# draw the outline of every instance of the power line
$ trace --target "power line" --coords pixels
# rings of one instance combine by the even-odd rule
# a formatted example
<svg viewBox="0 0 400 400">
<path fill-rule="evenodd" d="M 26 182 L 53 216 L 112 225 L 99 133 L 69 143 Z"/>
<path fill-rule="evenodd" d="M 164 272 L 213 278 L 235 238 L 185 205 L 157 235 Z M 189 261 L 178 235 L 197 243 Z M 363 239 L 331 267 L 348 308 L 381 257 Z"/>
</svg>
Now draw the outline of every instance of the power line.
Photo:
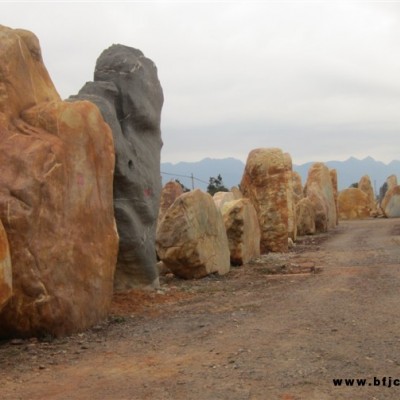
<svg viewBox="0 0 400 400">
<path fill-rule="evenodd" d="M 182 177 L 194 180 L 207 184 L 209 184 L 209 182 L 207 182 L 196 177 L 191 174 L 191 176 L 179 174 L 174 174 L 161 171 L 161 174 L 177 177 Z"/>
</svg>

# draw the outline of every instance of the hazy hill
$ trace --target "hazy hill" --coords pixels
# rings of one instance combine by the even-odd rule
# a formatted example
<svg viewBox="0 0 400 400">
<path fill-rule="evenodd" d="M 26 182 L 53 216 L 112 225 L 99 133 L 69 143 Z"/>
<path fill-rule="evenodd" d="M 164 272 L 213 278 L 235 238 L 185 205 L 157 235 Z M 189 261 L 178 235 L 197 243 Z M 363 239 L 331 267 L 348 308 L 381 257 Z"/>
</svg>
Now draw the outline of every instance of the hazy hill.
<svg viewBox="0 0 400 400">
<path fill-rule="evenodd" d="M 219 173 L 222 176 L 225 186 L 229 188 L 233 186 L 237 186 L 240 182 L 244 168 L 243 162 L 234 158 L 216 159 L 206 158 L 197 162 L 181 162 L 176 164 L 168 163 L 162 163 L 161 166 L 163 184 L 172 179 L 178 179 L 186 186 L 191 189 L 192 185 L 191 173 L 194 177 L 193 182 L 195 188 L 206 189 L 210 176 L 216 177 Z M 325 163 L 329 168 L 336 168 L 338 175 L 338 180 L 339 190 L 349 187 L 353 182 L 358 182 L 363 175 L 369 175 L 377 193 L 389 175 L 396 174 L 400 179 L 400 161 L 396 160 L 388 164 L 374 160 L 371 156 L 361 160 L 352 157 L 345 161 L 329 161 Z M 301 175 L 303 184 L 305 183 L 309 167 L 314 163 L 312 162 L 300 165 L 294 165 L 293 169 Z"/>
</svg>

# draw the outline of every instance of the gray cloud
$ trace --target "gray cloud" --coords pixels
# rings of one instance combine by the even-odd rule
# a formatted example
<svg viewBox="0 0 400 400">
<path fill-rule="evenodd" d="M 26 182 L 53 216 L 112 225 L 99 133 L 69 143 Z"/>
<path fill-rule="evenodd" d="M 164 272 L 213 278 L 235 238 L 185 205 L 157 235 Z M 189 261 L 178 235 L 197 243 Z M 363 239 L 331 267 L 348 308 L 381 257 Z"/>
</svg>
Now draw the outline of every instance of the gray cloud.
<svg viewBox="0 0 400 400">
<path fill-rule="evenodd" d="M 235 157 L 245 160 L 249 151 L 256 147 L 280 147 L 291 154 L 295 163 L 316 160 L 345 159 L 350 156 L 363 157 L 369 155 L 386 162 L 399 157 L 400 139 L 399 131 L 400 83 L 399 72 L 400 62 L 400 7 L 397 3 L 323 2 L 249 2 L 199 3 L 160 2 L 140 3 L 0 3 L 2 24 L 32 30 L 40 38 L 45 62 L 56 86 L 64 98 L 76 93 L 85 82 L 92 79 L 95 62 L 101 51 L 114 43 L 122 43 L 140 49 L 156 63 L 165 96 L 162 123 L 164 146 L 162 154 L 163 160 L 172 162 L 198 160 L 205 157 Z"/>
</svg>

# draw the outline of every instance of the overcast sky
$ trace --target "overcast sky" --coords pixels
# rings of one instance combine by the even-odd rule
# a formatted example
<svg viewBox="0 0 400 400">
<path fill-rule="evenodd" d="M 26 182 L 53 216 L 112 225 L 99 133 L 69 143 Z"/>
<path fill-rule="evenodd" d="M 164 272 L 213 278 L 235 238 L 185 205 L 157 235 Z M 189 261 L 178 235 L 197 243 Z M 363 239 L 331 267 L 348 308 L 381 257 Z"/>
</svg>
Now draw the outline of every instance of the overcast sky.
<svg viewBox="0 0 400 400">
<path fill-rule="evenodd" d="M 219 158 L 234 157 L 245 161 L 250 150 L 259 147 L 278 147 L 291 154 L 294 163 L 299 164 L 309 161 L 345 160 L 351 156 L 362 158 L 369 156 L 385 162 L 400 158 L 400 2 L 278 1 L 248 1 L 239 2 L 64 2 L 0 2 L 0 24 L 33 31 L 39 37 L 45 64 L 60 95 L 64 98 L 77 93 L 86 81 L 92 80 L 96 60 L 102 51 L 115 42 L 139 49 L 156 64 L 165 99 L 162 115 L 162 132 L 164 144 L 161 157 L 163 162 L 197 161 L 206 157 Z"/>
</svg>

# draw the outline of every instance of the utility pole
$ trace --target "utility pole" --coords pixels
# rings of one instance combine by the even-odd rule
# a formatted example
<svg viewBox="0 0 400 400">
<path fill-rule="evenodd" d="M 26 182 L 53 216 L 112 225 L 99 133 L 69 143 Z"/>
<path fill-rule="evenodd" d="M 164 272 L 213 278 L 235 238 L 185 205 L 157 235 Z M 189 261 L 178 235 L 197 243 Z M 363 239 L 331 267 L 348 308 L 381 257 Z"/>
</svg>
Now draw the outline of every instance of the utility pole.
<svg viewBox="0 0 400 400">
<path fill-rule="evenodd" d="M 192 190 L 194 190 L 194 177 L 192 172 L 191 174 L 191 178 L 192 186 Z"/>
</svg>

